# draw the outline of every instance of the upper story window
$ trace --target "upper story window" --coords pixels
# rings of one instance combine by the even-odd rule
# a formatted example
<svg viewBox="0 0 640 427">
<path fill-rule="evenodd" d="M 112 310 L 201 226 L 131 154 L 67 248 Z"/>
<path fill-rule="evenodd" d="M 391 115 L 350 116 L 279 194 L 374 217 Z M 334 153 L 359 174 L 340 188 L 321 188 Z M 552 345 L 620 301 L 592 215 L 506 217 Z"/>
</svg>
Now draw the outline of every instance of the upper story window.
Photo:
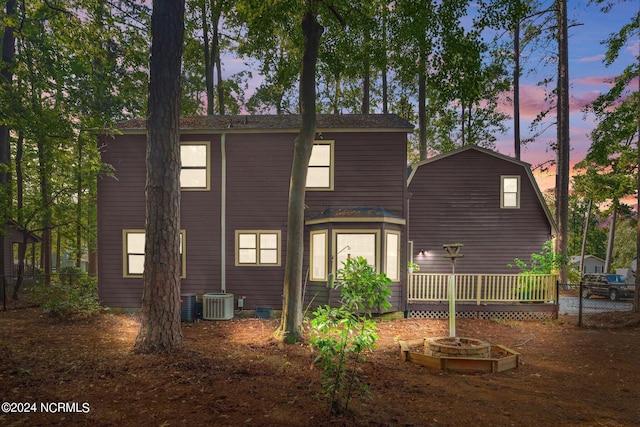
<svg viewBox="0 0 640 427">
<path fill-rule="evenodd" d="M 180 146 L 181 164 L 180 182 L 182 190 L 210 190 L 210 142 L 182 142 Z"/>
<path fill-rule="evenodd" d="M 501 208 L 520 208 L 520 176 L 501 176 Z"/>
<path fill-rule="evenodd" d="M 280 241 L 281 233 L 279 230 L 271 231 L 262 231 L 240 230 L 236 232 L 236 266 L 277 266 L 281 265 L 281 250 Z"/>
<path fill-rule="evenodd" d="M 145 230 L 123 230 L 123 277 L 142 277 L 144 272 L 145 246 Z M 186 233 L 183 229 L 180 233 L 181 274 L 181 277 L 186 277 L 186 252 L 184 248 Z"/>
<path fill-rule="evenodd" d="M 308 169 L 306 187 L 307 190 L 333 190 L 334 182 L 334 173 L 333 169 L 334 161 L 334 141 L 326 141 L 315 141 L 313 147 Z"/>
</svg>

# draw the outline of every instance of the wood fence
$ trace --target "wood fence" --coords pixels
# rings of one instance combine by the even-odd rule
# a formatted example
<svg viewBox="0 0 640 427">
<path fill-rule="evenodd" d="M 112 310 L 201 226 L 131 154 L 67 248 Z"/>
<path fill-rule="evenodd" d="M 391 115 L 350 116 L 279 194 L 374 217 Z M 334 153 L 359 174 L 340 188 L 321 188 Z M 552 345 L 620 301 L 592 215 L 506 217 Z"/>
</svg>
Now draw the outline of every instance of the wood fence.
<svg viewBox="0 0 640 427">
<path fill-rule="evenodd" d="M 488 303 L 517 303 L 526 302 L 545 303 L 557 301 L 557 275 L 547 274 L 455 274 L 456 301 L 466 303 L 474 303 L 478 305 Z M 451 274 L 409 273 L 408 299 L 410 303 L 425 302 L 440 302 L 449 300 L 449 284 Z"/>
</svg>

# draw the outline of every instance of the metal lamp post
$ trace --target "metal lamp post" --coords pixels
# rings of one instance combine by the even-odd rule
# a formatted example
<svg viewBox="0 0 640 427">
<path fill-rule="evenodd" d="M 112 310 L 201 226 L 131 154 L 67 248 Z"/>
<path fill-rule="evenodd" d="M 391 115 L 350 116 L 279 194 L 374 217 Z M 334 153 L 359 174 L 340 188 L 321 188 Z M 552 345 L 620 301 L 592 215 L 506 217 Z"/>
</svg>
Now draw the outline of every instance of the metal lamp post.
<svg viewBox="0 0 640 427">
<path fill-rule="evenodd" d="M 455 310 L 456 293 L 455 278 L 455 265 L 456 259 L 465 256 L 459 252 L 464 245 L 460 243 L 456 243 L 454 244 L 448 244 L 442 245 L 446 252 L 445 257 L 450 259 L 452 263 L 452 273 L 449 280 L 449 337 L 456 337 L 455 320 L 456 315 Z"/>
</svg>

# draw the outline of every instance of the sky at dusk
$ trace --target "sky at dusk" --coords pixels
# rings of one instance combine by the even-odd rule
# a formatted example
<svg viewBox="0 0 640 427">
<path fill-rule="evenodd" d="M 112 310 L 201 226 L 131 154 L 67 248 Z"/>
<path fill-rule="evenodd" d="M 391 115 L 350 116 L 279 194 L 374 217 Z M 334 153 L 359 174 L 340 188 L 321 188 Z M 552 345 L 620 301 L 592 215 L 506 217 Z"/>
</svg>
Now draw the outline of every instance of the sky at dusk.
<svg viewBox="0 0 640 427">
<path fill-rule="evenodd" d="M 569 30 L 569 66 L 570 88 L 570 139 L 571 149 L 570 160 L 572 168 L 575 163 L 583 160 L 590 146 L 589 133 L 595 127 L 593 117 L 585 114 L 583 108 L 612 86 L 609 81 L 626 67 L 638 59 L 640 48 L 640 40 L 636 37 L 632 43 L 624 47 L 615 63 L 608 67 L 603 64 L 606 47 L 602 42 L 630 21 L 640 8 L 640 2 L 611 0 L 616 4 L 608 14 L 601 13 L 598 5 L 590 4 L 590 0 L 568 0 L 568 15 L 570 23 L 575 23 Z M 546 57 L 550 52 L 524 52 L 527 59 L 522 65 L 523 69 L 535 69 L 521 77 L 520 97 L 521 131 L 521 138 L 525 139 L 533 136 L 528 126 L 538 113 L 548 108 L 545 99 L 547 92 L 553 88 L 538 87 L 538 82 L 544 79 L 554 79 L 557 74 L 557 66 Z M 549 149 L 550 144 L 556 140 L 555 109 L 546 120 L 547 130 L 535 140 L 522 148 L 521 160 L 531 164 L 539 186 L 543 191 L 555 186 L 555 171 L 553 167 L 544 172 L 534 169 L 539 165 L 554 159 L 556 154 Z M 497 136 L 496 150 L 505 155 L 513 156 L 515 152 L 512 129 L 513 121 L 508 122 L 510 130 L 507 134 Z M 231 61 L 226 61 L 224 74 L 228 75 L 247 69 L 244 60 L 237 58 L 227 58 Z M 254 74 L 254 78 L 249 84 L 249 94 L 257 87 L 261 78 Z M 504 112 L 513 117 L 513 106 L 503 104 Z M 554 0 L 542 0 L 549 6 Z M 637 79 L 632 85 L 637 90 L 638 84 Z M 555 45 L 548 48 L 555 49 Z"/>
<path fill-rule="evenodd" d="M 576 1 L 568 0 L 568 18 L 578 24 L 569 28 L 569 53 L 570 103 L 571 116 L 570 120 L 571 166 L 584 159 L 590 145 L 589 134 L 595 126 L 592 116 L 585 115 L 583 108 L 600 94 L 605 92 L 612 86 L 608 82 L 625 68 L 637 60 L 640 50 L 640 41 L 636 36 L 632 44 L 626 45 L 615 63 L 608 67 L 602 63 L 607 48 L 601 42 L 607 39 L 611 33 L 616 32 L 636 15 L 640 7 L 640 3 L 626 2 L 618 4 L 607 14 L 601 13 L 598 7 L 585 0 Z M 539 112 L 545 108 L 545 89 L 535 84 L 543 78 L 554 75 L 556 64 L 551 64 L 540 68 L 539 73 L 523 76 L 521 80 L 521 139 L 531 136 L 529 125 Z M 556 140 L 556 128 L 552 125 L 544 134 L 522 149 L 521 159 L 534 167 L 555 158 L 555 153 L 548 149 L 549 143 Z M 555 187 L 555 172 L 553 168 L 546 172 L 534 172 L 539 185 L 542 190 Z M 513 132 L 499 137 L 496 150 L 507 155 L 514 156 Z M 505 111 L 513 117 L 512 106 Z M 553 111 L 549 121 L 555 120 L 555 111 Z M 528 60 L 533 65 L 537 59 L 533 57 Z M 637 79 L 632 86 L 638 91 Z"/>
</svg>

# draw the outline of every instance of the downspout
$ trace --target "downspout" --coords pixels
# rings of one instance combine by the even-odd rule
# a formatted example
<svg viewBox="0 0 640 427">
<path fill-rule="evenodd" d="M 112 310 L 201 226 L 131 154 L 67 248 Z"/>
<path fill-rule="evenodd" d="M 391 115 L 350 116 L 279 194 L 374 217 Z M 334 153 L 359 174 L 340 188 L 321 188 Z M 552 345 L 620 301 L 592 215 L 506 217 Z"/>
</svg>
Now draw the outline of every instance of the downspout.
<svg viewBox="0 0 640 427">
<path fill-rule="evenodd" d="M 220 186 L 221 190 L 220 219 L 220 239 L 221 245 L 220 249 L 221 275 L 221 293 L 226 293 L 226 148 L 225 144 L 226 140 L 226 134 L 222 133 L 220 142 L 221 152 L 221 182 Z"/>
<path fill-rule="evenodd" d="M 409 243 L 410 239 L 410 220 L 409 216 L 410 196 L 407 191 L 405 198 L 405 237 L 404 235 L 405 259 L 402 268 L 404 275 L 404 287 L 403 310 L 404 318 L 409 318 L 410 313 L 409 306 L 409 292 L 410 280 L 408 267 L 409 263 L 413 261 Z M 406 187 L 408 188 L 408 183 Z"/>
</svg>

